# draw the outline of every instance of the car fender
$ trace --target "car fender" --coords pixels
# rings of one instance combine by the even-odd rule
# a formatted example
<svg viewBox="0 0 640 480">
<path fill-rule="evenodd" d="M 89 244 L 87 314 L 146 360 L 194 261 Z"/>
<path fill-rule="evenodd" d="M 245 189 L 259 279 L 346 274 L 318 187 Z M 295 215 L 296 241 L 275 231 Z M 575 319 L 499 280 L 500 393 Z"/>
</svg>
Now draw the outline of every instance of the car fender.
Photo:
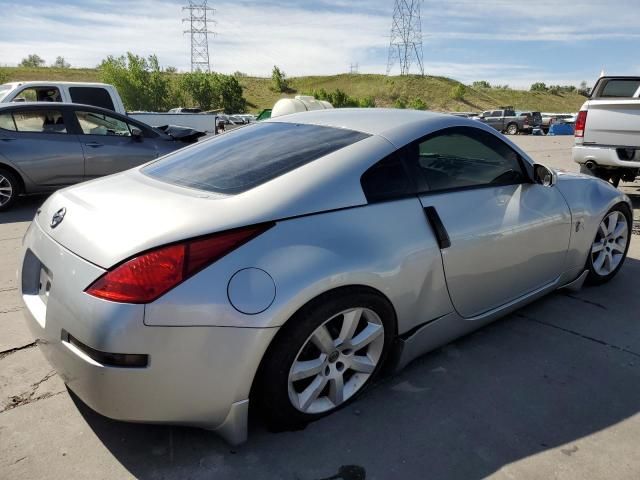
<svg viewBox="0 0 640 480">
<path fill-rule="evenodd" d="M 601 220 L 614 205 L 624 203 L 633 211 L 630 198 L 606 181 L 587 175 L 557 171 L 557 181 L 556 186 L 567 201 L 572 215 L 572 223 L 571 238 L 567 258 L 567 269 L 584 266 L 589 252 L 596 235 Z"/>
</svg>

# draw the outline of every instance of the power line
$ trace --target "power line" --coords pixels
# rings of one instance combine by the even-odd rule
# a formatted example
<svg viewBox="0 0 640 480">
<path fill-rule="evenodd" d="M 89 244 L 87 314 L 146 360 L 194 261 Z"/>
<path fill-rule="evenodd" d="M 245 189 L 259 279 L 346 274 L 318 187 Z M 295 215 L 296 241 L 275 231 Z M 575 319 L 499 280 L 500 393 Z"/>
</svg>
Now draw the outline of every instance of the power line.
<svg viewBox="0 0 640 480">
<path fill-rule="evenodd" d="M 414 62 L 417 66 L 421 75 L 424 75 L 423 56 L 423 50 L 420 6 L 422 0 L 395 0 L 394 7 L 390 40 L 387 70 L 388 76 L 397 61 L 400 65 L 400 74 L 405 75 L 409 74 L 409 70 Z"/>
<path fill-rule="evenodd" d="M 351 63 L 349 73 L 352 74 L 358 74 L 359 72 L 359 65 L 358 63 L 352 64 L 354 63 Z"/>
<path fill-rule="evenodd" d="M 183 33 L 189 33 L 191 38 L 191 71 L 204 71 L 211 72 L 208 39 L 208 33 L 215 34 L 215 32 L 209 30 L 209 25 L 216 23 L 212 18 L 215 10 L 208 5 L 206 0 L 198 2 L 190 0 L 188 5 L 182 8 L 183 11 L 188 11 L 188 17 L 182 19 L 183 22 L 188 22 L 190 28 Z"/>
</svg>

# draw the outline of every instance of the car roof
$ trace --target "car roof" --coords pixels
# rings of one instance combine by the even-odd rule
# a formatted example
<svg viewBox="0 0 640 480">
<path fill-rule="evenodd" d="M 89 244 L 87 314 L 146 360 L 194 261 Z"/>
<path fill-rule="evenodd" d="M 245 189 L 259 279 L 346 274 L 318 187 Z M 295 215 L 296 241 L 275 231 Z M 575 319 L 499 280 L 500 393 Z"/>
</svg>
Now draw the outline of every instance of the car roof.
<svg viewBox="0 0 640 480">
<path fill-rule="evenodd" d="M 421 137 L 420 132 L 434 131 L 443 128 L 457 126 L 469 126 L 477 128 L 483 128 L 478 122 L 467 118 L 446 114 L 427 111 L 400 109 L 368 108 L 342 108 L 320 110 L 290 114 L 264 120 L 266 122 L 280 122 L 308 124 L 353 130 L 372 135 L 380 136 L 399 146 Z"/>
<path fill-rule="evenodd" d="M 110 87 L 111 85 L 103 83 L 95 82 L 74 82 L 51 80 L 39 80 L 37 81 L 27 81 L 9 82 L 5 83 L 6 85 L 19 86 L 53 86 L 57 85 L 68 86 L 78 86 L 97 87 L 95 86 L 104 87 Z"/>
</svg>

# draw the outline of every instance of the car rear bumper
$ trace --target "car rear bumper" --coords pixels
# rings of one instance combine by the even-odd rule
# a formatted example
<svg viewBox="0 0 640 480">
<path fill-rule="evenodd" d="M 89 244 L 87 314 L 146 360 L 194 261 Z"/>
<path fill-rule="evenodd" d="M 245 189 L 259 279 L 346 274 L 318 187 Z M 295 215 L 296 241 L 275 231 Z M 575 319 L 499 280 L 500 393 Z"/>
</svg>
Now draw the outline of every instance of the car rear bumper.
<svg viewBox="0 0 640 480">
<path fill-rule="evenodd" d="M 628 168 L 635 169 L 640 168 L 640 161 L 621 160 L 618 155 L 616 147 L 612 146 L 575 145 L 572 149 L 572 157 L 574 161 L 580 164 L 584 164 L 590 161 L 595 163 L 601 167 L 607 167 Z"/>
<path fill-rule="evenodd" d="M 144 325 L 144 305 L 117 304 L 92 297 L 82 291 L 104 271 L 73 254 L 52 240 L 34 221 L 25 236 L 19 274 L 25 313 L 30 329 L 48 360 L 73 392 L 91 408 L 110 418 L 127 421 L 189 425 L 215 430 L 231 443 L 240 443 L 246 439 L 246 418 L 250 388 L 262 356 L 277 329 L 218 327 L 161 327 Z M 146 360 L 133 366 L 124 366 L 110 356 L 104 357 L 99 353 L 145 356 Z"/>
</svg>

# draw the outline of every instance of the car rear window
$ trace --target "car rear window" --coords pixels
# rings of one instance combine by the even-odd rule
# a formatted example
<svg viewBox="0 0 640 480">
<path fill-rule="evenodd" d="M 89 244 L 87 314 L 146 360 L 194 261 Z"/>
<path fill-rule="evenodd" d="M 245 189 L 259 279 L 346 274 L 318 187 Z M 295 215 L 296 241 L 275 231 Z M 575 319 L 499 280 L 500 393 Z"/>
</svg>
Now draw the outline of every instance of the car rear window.
<svg viewBox="0 0 640 480">
<path fill-rule="evenodd" d="M 635 93 L 640 87 L 640 80 L 634 79 L 613 79 L 608 81 L 602 89 L 599 95 L 600 98 L 632 98 Z"/>
<path fill-rule="evenodd" d="M 151 177 L 166 182 L 207 191 L 228 194 L 237 194 L 258 186 L 299 167 L 368 137 L 368 134 L 345 129 L 312 125 L 269 122 L 244 127 L 171 154 L 143 168 L 142 172 Z"/>
</svg>

